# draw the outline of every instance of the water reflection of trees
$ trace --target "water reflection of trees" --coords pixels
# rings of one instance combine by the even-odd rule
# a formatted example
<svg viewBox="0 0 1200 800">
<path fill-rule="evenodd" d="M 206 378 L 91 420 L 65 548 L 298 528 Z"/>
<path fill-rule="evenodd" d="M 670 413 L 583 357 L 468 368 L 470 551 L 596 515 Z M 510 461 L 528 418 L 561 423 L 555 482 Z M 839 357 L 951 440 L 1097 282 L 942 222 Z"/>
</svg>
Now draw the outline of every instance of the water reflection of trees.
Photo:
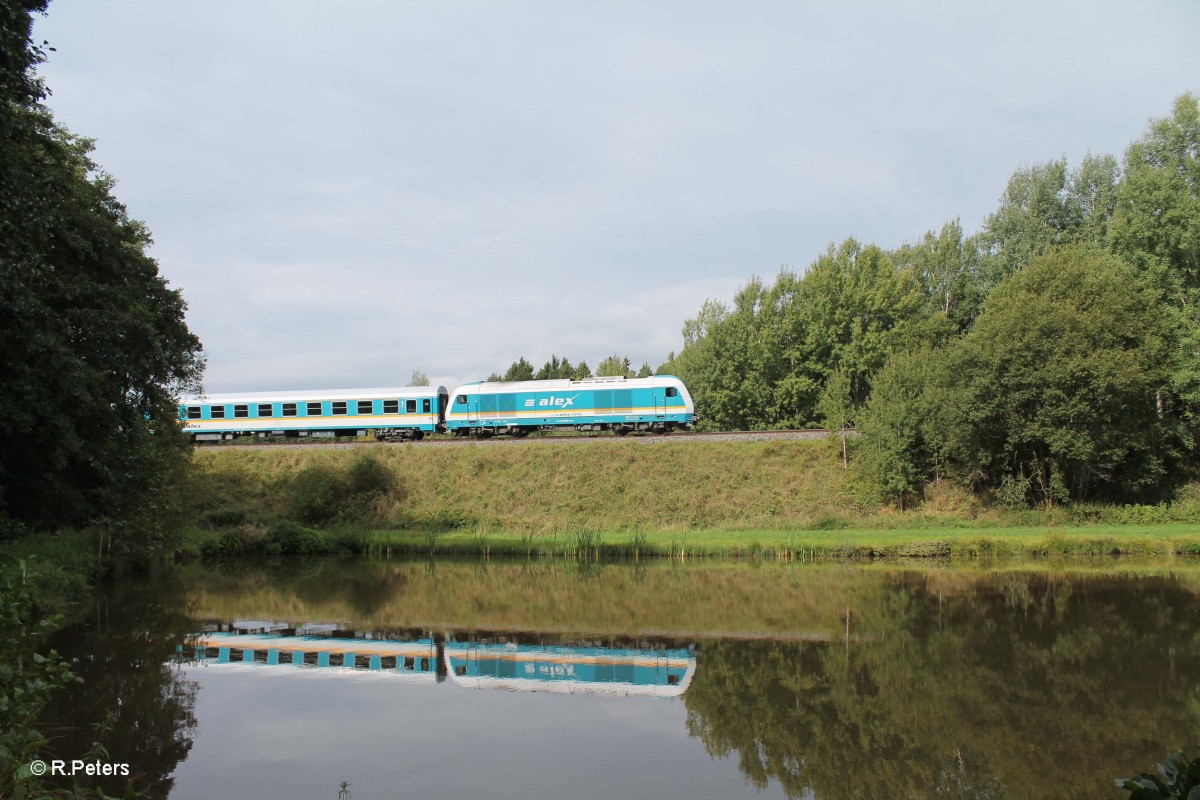
<svg viewBox="0 0 1200 800">
<path fill-rule="evenodd" d="M 149 798 L 167 798 L 174 784 L 172 773 L 190 752 L 196 724 L 193 713 L 197 690 L 196 682 L 184 678 L 175 662 L 176 648 L 193 627 L 183 587 L 161 575 L 147 580 L 118 580 L 98 592 L 91 611 L 59 633 L 54 646 L 72 661 L 72 670 L 84 680 L 58 696 L 48 715 L 53 721 L 51 758 L 84 759 L 97 735 L 94 725 L 107 721 L 107 730 L 101 730 L 99 740 L 107 750 L 106 763 L 129 763 L 135 786 Z M 122 797 L 126 778 L 86 779 L 107 793 Z"/>
<path fill-rule="evenodd" d="M 841 797 L 1012 797 L 1107 796 L 1114 774 L 1137 771 L 1172 748 L 1194 742 L 1200 731 L 1194 692 L 1198 679 L 1196 598 L 1164 578 L 1124 582 L 1114 578 L 1066 581 L 1027 575 L 1001 576 L 949 592 L 939 589 L 936 578 L 907 573 L 865 588 L 848 603 L 850 637 L 825 643 L 715 641 L 704 645 L 697 675 L 685 697 L 689 734 L 700 738 L 711 755 L 736 758 L 743 773 L 759 788 L 776 779 L 790 796 Z"/>
</svg>

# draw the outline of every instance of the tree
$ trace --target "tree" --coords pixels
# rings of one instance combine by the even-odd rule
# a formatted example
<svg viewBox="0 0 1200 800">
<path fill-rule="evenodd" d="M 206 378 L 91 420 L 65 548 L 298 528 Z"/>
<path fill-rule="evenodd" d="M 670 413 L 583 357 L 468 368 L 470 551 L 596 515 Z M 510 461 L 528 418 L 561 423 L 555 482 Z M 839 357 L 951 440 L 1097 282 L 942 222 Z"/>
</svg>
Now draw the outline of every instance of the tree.
<svg viewBox="0 0 1200 800">
<path fill-rule="evenodd" d="M 928 479 L 940 477 L 939 468 L 944 460 L 944 445 L 939 427 L 940 418 L 937 412 L 944 405 L 943 394 L 934 379 L 940 354 L 927 347 L 896 353 L 876 376 L 871 398 L 857 416 L 858 428 L 861 438 L 856 453 L 856 473 L 880 499 L 897 500 L 903 510 L 908 498 L 919 495 Z"/>
<path fill-rule="evenodd" d="M 550 359 L 540 368 L 534 377 L 538 380 L 559 379 L 569 379 L 573 377 L 574 369 L 568 359 L 564 358 L 560 359 L 557 355 L 552 355 Z"/>
<path fill-rule="evenodd" d="M 639 378 L 644 378 L 652 376 L 654 373 L 648 363 L 649 362 L 644 362 L 637 372 L 636 377 Z"/>
<path fill-rule="evenodd" d="M 624 357 L 614 354 L 602 360 L 597 367 L 596 372 L 597 377 L 617 376 L 626 377 L 633 377 L 634 373 L 631 369 L 630 361 L 628 357 Z"/>
<path fill-rule="evenodd" d="M 509 382 L 524 381 L 528 381 L 534 379 L 534 370 L 530 362 L 521 356 L 517 361 L 513 362 L 503 376 L 503 381 Z"/>
<path fill-rule="evenodd" d="M 1170 328 L 1151 293 L 1141 288 L 1134 271 L 1118 258 L 1092 247 L 1078 245 L 1048 252 L 994 290 L 973 330 L 949 350 L 933 381 L 949 393 L 941 408 L 949 455 L 977 486 L 1000 490 L 1010 498 L 1052 504 L 1060 499 L 1086 499 L 1098 494 L 1120 498 L 1151 497 L 1169 485 L 1178 442 L 1175 425 L 1160 415 L 1156 397 L 1168 379 Z"/>
<path fill-rule="evenodd" d="M 1200 416 L 1200 222 L 1200 107 L 1195 96 L 1187 93 L 1176 100 L 1172 116 L 1152 122 L 1146 134 L 1128 148 L 1125 157 L 1125 175 L 1118 189 L 1114 218 L 1109 230 L 1113 250 L 1134 266 L 1164 304 L 1175 330 L 1170 389 L 1183 405 L 1183 412 L 1194 419 Z"/>
<path fill-rule="evenodd" d="M 920 289 L 928 313 L 940 315 L 951 324 L 950 330 L 960 332 L 968 328 L 978 315 L 985 292 L 980 272 L 981 260 L 978 241 L 972 237 L 964 237 L 960 222 L 956 219 L 943 226 L 939 233 L 927 232 L 918 244 L 905 245 L 890 255 L 898 268 L 910 270 Z"/>
<path fill-rule="evenodd" d="M 824 388 L 816 409 L 824 421 L 826 429 L 830 431 L 838 431 L 841 442 L 841 452 L 844 469 L 848 468 L 848 457 L 846 439 L 846 430 L 853 426 L 853 418 L 854 408 L 850 394 L 851 390 L 850 381 L 845 373 L 839 370 L 831 375 Z"/>
<path fill-rule="evenodd" d="M 427 375 L 418 368 L 414 368 L 410 380 L 410 386 L 430 386 L 430 381 Z"/>
<path fill-rule="evenodd" d="M 919 286 L 910 269 L 898 269 L 888 255 L 873 245 L 864 246 L 849 238 L 835 249 L 832 245 L 810 268 L 799 285 L 786 324 L 792 331 L 788 359 L 794 370 L 820 387 L 834 370 L 841 369 L 851 381 L 850 393 L 855 406 L 861 406 L 870 395 L 872 375 L 883 366 L 892 350 L 905 339 L 914 321 L 925 316 Z"/>
<path fill-rule="evenodd" d="M 735 296 L 732 309 L 716 301 L 706 301 L 697 317 L 686 322 L 684 329 L 685 348 L 674 361 L 672 367 L 687 384 L 693 395 L 703 429 L 764 429 L 777 420 L 770 402 L 778 376 L 772 365 L 773 353 L 764 306 L 768 293 L 759 278 L 752 278 Z"/>
<path fill-rule="evenodd" d="M 90 160 L 91 143 L 58 126 L 39 101 L 41 89 L 30 71 L 45 55 L 31 45 L 29 12 L 46 7 L 35 2 L 0 12 L 0 39 L 5 72 L 0 87 L 0 249 L 0 399 L 0 514 L 34 527 L 158 519 L 172 503 L 172 487 L 190 464 L 189 446 L 176 423 L 178 393 L 198 390 L 203 367 L 200 342 L 186 327 L 182 294 L 170 288 L 147 251 L 152 239 L 144 226 L 131 218 L 112 192 L 115 181 Z M 24 41 L 24 59 L 12 48 Z"/>
<path fill-rule="evenodd" d="M 980 242 L 985 254 L 983 269 L 987 289 L 993 288 L 1006 277 L 1021 269 L 1050 248 L 1083 242 L 1102 244 L 1113 212 L 1119 171 L 1115 158 L 1106 156 L 1087 156 L 1076 171 L 1069 173 L 1066 160 L 1062 159 L 1017 170 L 1010 179 L 997 210 L 989 216 L 980 235 Z"/>
<path fill-rule="evenodd" d="M 581 380 L 593 377 L 592 372 L 586 361 L 581 360 L 577 366 L 575 367 L 571 376 L 572 380 Z"/>
</svg>

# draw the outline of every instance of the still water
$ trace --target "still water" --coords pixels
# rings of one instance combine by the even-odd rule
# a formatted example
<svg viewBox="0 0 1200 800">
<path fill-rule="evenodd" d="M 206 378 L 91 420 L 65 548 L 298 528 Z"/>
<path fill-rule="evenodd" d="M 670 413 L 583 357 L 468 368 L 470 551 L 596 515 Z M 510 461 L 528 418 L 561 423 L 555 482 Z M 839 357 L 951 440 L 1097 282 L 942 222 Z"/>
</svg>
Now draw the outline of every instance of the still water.
<svg viewBox="0 0 1200 800">
<path fill-rule="evenodd" d="M 55 757 L 81 758 L 101 720 L 111 762 L 127 762 L 151 797 L 336 799 L 343 780 L 352 798 L 646 798 L 1116 797 L 1111 779 L 1148 769 L 1176 748 L 1196 747 L 1200 723 L 1200 567 L 1179 562 L 1002 562 L 964 567 L 934 564 L 618 563 L 317 560 L 178 568 L 141 578 L 121 577 L 102 589 L 86 619 L 64 630 L 55 644 L 86 680 L 52 709 Z"/>
</svg>

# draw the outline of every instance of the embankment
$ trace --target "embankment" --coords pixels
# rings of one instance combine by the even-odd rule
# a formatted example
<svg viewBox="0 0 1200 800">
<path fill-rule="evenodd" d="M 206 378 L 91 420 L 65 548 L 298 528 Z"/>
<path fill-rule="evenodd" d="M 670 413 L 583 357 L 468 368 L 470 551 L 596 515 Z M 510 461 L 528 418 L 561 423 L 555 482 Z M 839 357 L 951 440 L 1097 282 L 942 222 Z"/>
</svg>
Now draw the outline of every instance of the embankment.
<svg viewBox="0 0 1200 800">
<path fill-rule="evenodd" d="M 1051 510 L 991 509 L 953 485 L 934 486 L 921 506 L 902 512 L 864 500 L 828 441 L 663 441 L 649 447 L 631 441 L 606 439 L 567 447 L 535 444 L 442 446 L 413 445 L 272 447 L 258 446 L 196 451 L 197 470 L 189 499 L 198 521 L 191 544 L 213 551 L 255 551 L 267 544 L 281 552 L 339 549 L 345 551 L 646 554 L 759 554 L 788 557 L 827 556 L 1090 553 L 1200 553 L 1200 491 L 1191 486 L 1175 503 L 1152 506 L 1068 505 Z M 332 546 L 327 535 L 307 540 L 301 529 L 339 531 Z"/>
</svg>

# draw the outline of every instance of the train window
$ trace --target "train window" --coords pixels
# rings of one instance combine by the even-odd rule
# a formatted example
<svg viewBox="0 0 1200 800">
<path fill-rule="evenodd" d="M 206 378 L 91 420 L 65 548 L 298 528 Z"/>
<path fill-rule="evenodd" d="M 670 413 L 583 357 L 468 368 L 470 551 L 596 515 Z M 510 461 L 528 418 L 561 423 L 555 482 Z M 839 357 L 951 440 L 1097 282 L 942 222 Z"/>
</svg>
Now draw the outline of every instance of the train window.
<svg viewBox="0 0 1200 800">
<path fill-rule="evenodd" d="M 282 416 L 287 417 L 292 417 L 297 416 L 297 403 L 284 403 L 282 406 Z"/>
<path fill-rule="evenodd" d="M 456 404 L 460 404 L 463 405 L 467 404 L 467 395 L 458 395 L 456 399 Z"/>
<path fill-rule="evenodd" d="M 404 657 L 403 665 L 404 669 L 411 670 L 415 669 L 415 658 L 410 656 Z"/>
<path fill-rule="evenodd" d="M 431 413 L 431 399 L 424 399 L 422 402 L 422 408 L 424 413 Z"/>
<path fill-rule="evenodd" d="M 394 414 L 399 413 L 399 400 L 383 400 L 383 413 L 388 414 Z"/>
<path fill-rule="evenodd" d="M 331 405 L 332 414 L 337 415 L 343 415 L 347 414 L 347 401 L 334 401 Z"/>
<path fill-rule="evenodd" d="M 187 415 L 188 419 L 201 419 L 201 407 L 197 406 L 188 406 L 187 409 Z"/>
<path fill-rule="evenodd" d="M 271 404 L 258 404 L 258 415 L 261 419 L 273 416 L 273 408 Z"/>
<path fill-rule="evenodd" d="M 210 418 L 215 419 L 224 419 L 225 415 L 225 407 L 222 405 L 210 406 Z"/>
<path fill-rule="evenodd" d="M 308 402 L 306 405 L 306 412 L 308 416 L 320 416 L 322 413 L 322 404 L 319 402 Z"/>
<path fill-rule="evenodd" d="M 368 415 L 373 413 L 373 401 L 367 400 L 365 401 L 357 401 L 357 413 L 360 415 Z"/>
<path fill-rule="evenodd" d="M 248 405 L 234 405 L 234 418 L 248 418 Z"/>
<path fill-rule="evenodd" d="M 416 413 L 416 400 L 406 400 L 406 413 Z"/>
<path fill-rule="evenodd" d="M 421 671 L 429 671 L 430 667 L 430 659 L 422 656 L 420 666 Z"/>
<path fill-rule="evenodd" d="M 666 387 L 666 397 L 673 397 L 677 396 L 678 392 L 676 387 Z"/>
<path fill-rule="evenodd" d="M 458 676 L 466 676 L 467 672 L 467 665 L 457 665 L 455 668 L 455 674 Z"/>
</svg>

